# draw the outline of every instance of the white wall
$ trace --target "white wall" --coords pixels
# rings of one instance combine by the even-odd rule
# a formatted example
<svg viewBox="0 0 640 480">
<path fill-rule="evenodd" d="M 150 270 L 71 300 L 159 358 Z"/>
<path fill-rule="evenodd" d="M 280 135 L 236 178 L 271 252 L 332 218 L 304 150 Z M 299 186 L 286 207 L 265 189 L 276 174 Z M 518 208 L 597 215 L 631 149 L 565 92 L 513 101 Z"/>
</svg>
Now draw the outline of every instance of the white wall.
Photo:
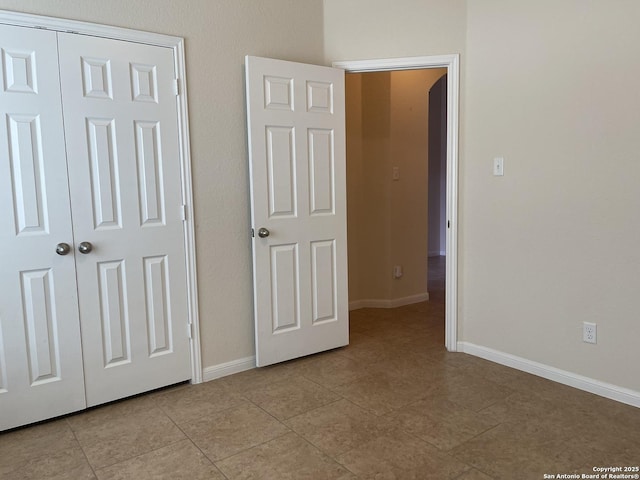
<svg viewBox="0 0 640 480">
<path fill-rule="evenodd" d="M 206 367 L 254 355 L 254 350 L 248 178 L 244 97 L 243 62 L 246 54 L 322 64 L 323 58 L 322 1 L 274 0 L 264 2 L 257 0 L 190 0 L 181 2 L 173 0 L 0 0 L 0 8 L 151 31 L 185 37 L 195 204 L 198 274 L 203 363 Z"/>
</svg>

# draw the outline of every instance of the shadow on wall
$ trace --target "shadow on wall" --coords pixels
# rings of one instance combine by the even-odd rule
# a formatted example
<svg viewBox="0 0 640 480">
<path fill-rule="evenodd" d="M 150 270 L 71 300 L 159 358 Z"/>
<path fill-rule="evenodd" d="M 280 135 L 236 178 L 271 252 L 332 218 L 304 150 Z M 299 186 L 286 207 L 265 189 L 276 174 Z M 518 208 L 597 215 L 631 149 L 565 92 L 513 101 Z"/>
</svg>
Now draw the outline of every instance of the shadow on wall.
<svg viewBox="0 0 640 480">
<path fill-rule="evenodd" d="M 349 304 L 363 306 L 393 306 L 426 300 L 427 295 L 427 261 L 429 246 L 429 195 L 430 185 L 429 108 L 429 91 L 446 73 L 445 68 L 346 74 L 347 181 L 349 268 Z M 402 267 L 402 275 L 399 279 L 393 274 L 396 266 Z M 444 104 L 446 116 L 446 83 L 445 79 Z M 446 141 L 446 122 L 442 129 Z M 437 170 L 442 174 L 443 169 L 438 163 Z M 443 208 L 438 200 L 438 213 Z"/>
</svg>

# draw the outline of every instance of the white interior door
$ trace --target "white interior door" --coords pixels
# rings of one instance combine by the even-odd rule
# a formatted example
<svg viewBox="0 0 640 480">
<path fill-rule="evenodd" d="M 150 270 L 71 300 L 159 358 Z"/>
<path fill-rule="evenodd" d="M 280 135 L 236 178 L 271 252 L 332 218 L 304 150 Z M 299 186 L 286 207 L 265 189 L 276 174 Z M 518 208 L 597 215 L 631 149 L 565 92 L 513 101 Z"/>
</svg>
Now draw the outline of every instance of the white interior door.
<svg viewBox="0 0 640 480">
<path fill-rule="evenodd" d="M 0 25 L 1 84 L 0 95 L 0 276 L 0 430 L 71 412 L 85 407 L 85 401 L 74 258 L 73 250 L 64 256 L 56 254 L 57 243 L 73 244 L 66 161 L 60 96 L 55 32 Z"/>
<path fill-rule="evenodd" d="M 88 36 L 60 33 L 59 37 L 60 67 L 67 149 L 69 158 L 69 178 L 76 248 L 86 241 L 93 247 L 89 253 L 76 253 L 79 303 L 83 343 L 87 404 L 91 406 L 174 383 L 191 378 L 184 236 L 177 107 L 173 50 L 166 48 Z"/>
<path fill-rule="evenodd" d="M 344 70 L 256 57 L 246 57 L 246 73 L 253 238 L 253 253 L 256 362 L 259 367 L 338 347 L 348 344 L 348 304 L 347 277 Z"/>
</svg>

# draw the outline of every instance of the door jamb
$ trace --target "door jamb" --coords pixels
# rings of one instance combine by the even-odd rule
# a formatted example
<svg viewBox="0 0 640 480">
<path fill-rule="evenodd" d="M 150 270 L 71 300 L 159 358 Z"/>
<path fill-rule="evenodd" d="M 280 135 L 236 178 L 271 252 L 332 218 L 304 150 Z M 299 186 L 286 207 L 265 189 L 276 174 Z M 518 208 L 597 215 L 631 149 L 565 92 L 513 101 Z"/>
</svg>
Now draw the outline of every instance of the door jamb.
<svg viewBox="0 0 640 480">
<path fill-rule="evenodd" d="M 188 323 L 185 327 L 189 329 L 192 383 L 202 383 L 202 367 L 199 318 L 198 311 L 195 233 L 195 226 L 189 134 L 184 39 L 179 37 L 72 20 L 0 10 L 0 24 L 36 28 L 69 33 L 90 35 L 105 38 L 153 45 L 172 49 L 174 54 L 174 68 L 177 78 L 175 79 L 177 88 L 176 97 L 178 113 L 179 145 L 182 180 L 182 201 L 185 209 L 184 240 L 186 257 L 185 261 L 187 277 Z"/>
<path fill-rule="evenodd" d="M 446 280 L 445 321 L 445 347 L 452 352 L 457 351 L 457 307 L 458 219 L 458 147 L 459 125 L 459 54 L 397 58 L 332 62 L 332 67 L 342 69 L 350 73 L 359 73 L 385 71 L 433 68 L 447 68 L 447 142 L 446 207 L 447 224 L 446 237 Z"/>
</svg>

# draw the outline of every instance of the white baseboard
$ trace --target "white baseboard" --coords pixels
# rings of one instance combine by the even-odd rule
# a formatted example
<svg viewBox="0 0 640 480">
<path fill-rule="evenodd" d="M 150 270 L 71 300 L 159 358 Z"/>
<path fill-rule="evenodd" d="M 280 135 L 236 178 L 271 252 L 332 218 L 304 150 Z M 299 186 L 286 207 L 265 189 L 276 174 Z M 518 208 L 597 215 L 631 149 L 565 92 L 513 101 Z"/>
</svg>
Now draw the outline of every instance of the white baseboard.
<svg viewBox="0 0 640 480">
<path fill-rule="evenodd" d="M 349 302 L 349 311 L 364 308 L 395 308 L 416 303 L 424 302 L 429 300 L 429 292 L 390 300 L 382 299 L 368 299 Z"/>
<path fill-rule="evenodd" d="M 640 392 L 607 383 L 526 359 L 485 347 L 466 342 L 458 342 L 457 346 L 459 351 L 532 374 L 566 385 L 626 404 L 640 408 Z"/>
<path fill-rule="evenodd" d="M 203 368 L 203 382 L 214 380 L 223 377 L 255 368 L 256 366 L 256 360 L 255 356 L 251 356 L 216 365 Z"/>
</svg>

